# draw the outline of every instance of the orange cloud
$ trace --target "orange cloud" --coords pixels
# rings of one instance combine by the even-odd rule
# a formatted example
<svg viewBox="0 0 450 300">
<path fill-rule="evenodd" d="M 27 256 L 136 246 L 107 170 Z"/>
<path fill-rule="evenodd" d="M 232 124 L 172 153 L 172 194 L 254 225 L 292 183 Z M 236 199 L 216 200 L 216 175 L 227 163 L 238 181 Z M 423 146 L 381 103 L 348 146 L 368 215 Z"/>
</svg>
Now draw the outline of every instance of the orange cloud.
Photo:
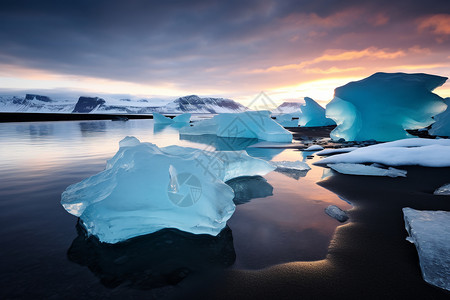
<svg viewBox="0 0 450 300">
<path fill-rule="evenodd" d="M 431 30 L 434 34 L 441 35 L 450 35 L 450 14 L 436 14 L 438 15 L 433 15 L 421 20 L 419 23 L 418 28 L 420 32 L 424 31 L 425 30 Z"/>
<path fill-rule="evenodd" d="M 363 50 L 357 51 L 352 51 L 332 50 L 326 51 L 329 52 L 312 60 L 303 62 L 298 64 L 290 64 L 279 66 L 273 66 L 266 69 L 257 69 L 250 72 L 251 73 L 267 73 L 284 71 L 288 70 L 303 69 L 308 66 L 322 62 L 327 62 L 346 61 L 358 59 L 366 57 L 370 58 L 381 59 L 393 59 L 404 56 L 405 52 L 401 50 L 390 52 L 386 50 L 380 49 L 374 47 L 370 47 Z"/>
</svg>

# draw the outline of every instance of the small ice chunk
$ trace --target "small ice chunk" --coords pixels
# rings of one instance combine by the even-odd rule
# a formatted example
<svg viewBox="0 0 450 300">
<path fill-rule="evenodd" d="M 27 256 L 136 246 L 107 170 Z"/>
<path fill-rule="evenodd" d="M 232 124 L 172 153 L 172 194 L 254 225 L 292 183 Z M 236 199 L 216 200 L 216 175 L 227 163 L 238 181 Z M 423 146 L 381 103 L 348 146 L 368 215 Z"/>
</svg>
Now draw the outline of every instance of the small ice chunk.
<svg viewBox="0 0 450 300">
<path fill-rule="evenodd" d="M 342 174 L 355 175 L 378 176 L 401 177 L 406 177 L 407 171 L 393 168 L 389 167 L 388 169 L 385 169 L 373 166 L 369 166 L 361 164 L 343 163 L 339 163 L 337 164 L 328 164 L 328 167 Z"/>
<path fill-rule="evenodd" d="M 288 169 L 302 171 L 306 171 L 311 169 L 307 163 L 298 160 L 296 161 L 270 161 L 270 164 L 278 169 Z"/>
<path fill-rule="evenodd" d="M 331 217 L 339 221 L 340 222 L 344 222 L 348 220 L 349 218 L 346 212 L 341 209 L 335 205 L 331 205 L 326 208 L 325 209 L 326 214 L 327 214 Z"/>
<path fill-rule="evenodd" d="M 434 191 L 434 195 L 450 195 L 450 184 L 446 184 L 442 186 Z"/>
<path fill-rule="evenodd" d="M 325 156 L 337 154 L 346 153 L 350 152 L 354 150 L 358 149 L 358 147 L 348 147 L 346 148 L 329 149 L 325 149 L 316 153 L 315 154 L 319 156 Z"/>
<path fill-rule="evenodd" d="M 440 288 L 450 291 L 450 234 L 450 212 L 444 211 L 422 211 L 409 208 L 403 208 L 405 227 L 409 235 L 407 240 L 415 244 L 416 249 L 418 253 L 422 275 L 425 281 Z"/>
<path fill-rule="evenodd" d="M 305 151 L 317 151 L 324 150 L 324 148 L 322 146 L 318 145 L 314 145 L 310 146 L 307 148 L 303 150 Z"/>
<path fill-rule="evenodd" d="M 154 114 L 153 112 L 153 117 L 155 124 L 164 124 L 183 123 L 188 123 L 190 122 L 191 114 L 189 113 L 182 114 L 175 117 L 173 119 L 166 117 L 163 115 L 155 112 Z"/>
</svg>

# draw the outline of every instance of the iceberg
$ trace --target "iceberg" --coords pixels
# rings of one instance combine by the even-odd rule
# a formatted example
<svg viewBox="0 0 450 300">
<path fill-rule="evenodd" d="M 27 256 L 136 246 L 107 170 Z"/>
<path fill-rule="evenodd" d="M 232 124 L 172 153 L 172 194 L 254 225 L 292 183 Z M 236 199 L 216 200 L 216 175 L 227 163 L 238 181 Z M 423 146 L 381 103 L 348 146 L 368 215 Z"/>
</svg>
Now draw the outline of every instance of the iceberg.
<svg viewBox="0 0 450 300">
<path fill-rule="evenodd" d="M 222 137 L 256 138 L 262 140 L 277 142 L 292 142 L 292 134 L 270 118 L 270 111 L 247 111 L 249 112 L 237 113 L 226 113 L 217 115 L 210 119 L 200 121 L 193 123 L 190 127 L 185 127 L 180 130 L 180 134 L 187 135 L 198 135 L 213 134 Z"/>
<path fill-rule="evenodd" d="M 287 113 L 289 114 L 282 114 L 278 115 L 275 117 L 275 121 L 284 127 L 298 127 L 298 116 L 297 114 L 293 114 Z"/>
<path fill-rule="evenodd" d="M 432 117 L 446 109 L 442 98 L 431 92 L 436 88 L 444 84 L 447 78 L 428 74 L 382 73 L 376 73 L 371 76 L 362 80 L 349 83 L 335 89 L 335 97 L 326 107 L 326 116 L 332 119 L 337 123 L 337 127 L 329 134 L 333 140 L 343 139 L 347 141 L 361 141 L 373 139 L 379 141 L 390 141 L 410 137 L 405 129 L 418 129 L 426 127 L 433 123 Z"/>
<path fill-rule="evenodd" d="M 393 166 L 416 165 L 428 167 L 450 167 L 450 139 L 437 139 L 411 138 L 396 141 L 378 144 L 359 148 L 348 153 L 338 154 L 324 158 L 314 163 L 316 165 L 321 165 L 343 163 L 351 163 L 355 164 L 368 163 L 376 163 L 388 166 Z"/>
<path fill-rule="evenodd" d="M 177 116 L 172 119 L 164 116 L 164 115 L 154 112 L 153 115 L 153 117 L 155 124 L 165 124 L 184 123 L 188 123 L 190 122 L 191 114 L 189 113 L 182 114 Z"/>
<path fill-rule="evenodd" d="M 361 164 L 347 163 L 338 163 L 336 164 L 328 164 L 328 167 L 342 174 L 353 175 L 377 176 L 401 177 L 406 177 L 407 171 L 397 169 L 390 167 L 387 169 L 381 168 L 373 165 L 369 166 Z"/>
<path fill-rule="evenodd" d="M 233 190 L 224 182 L 236 177 L 245 176 L 263 175 L 275 169 L 267 161 L 248 156 L 244 151 L 203 151 L 198 149 L 175 146 L 160 148 L 150 143 L 143 143 L 134 137 L 127 137 L 119 143 L 119 151 L 107 162 L 105 170 L 66 188 L 61 197 L 61 204 L 68 212 L 78 217 L 89 235 L 96 236 L 101 242 L 116 243 L 137 236 L 152 233 L 164 228 L 175 228 L 189 233 L 216 235 L 226 226 L 226 222 L 235 210 Z"/>
<path fill-rule="evenodd" d="M 302 113 L 299 118 L 298 125 L 304 127 L 317 127 L 322 126 L 337 125 L 332 119 L 326 117 L 325 113 L 325 109 L 312 99 L 308 97 L 304 97 L 305 103 L 301 108 Z"/>
<path fill-rule="evenodd" d="M 443 289 L 450 291 L 450 234 L 450 212 L 444 211 L 422 211 L 409 208 L 403 208 L 405 227 L 409 235 L 407 240 L 414 244 L 418 253 L 420 266 L 423 278 L 428 283 Z"/>
<path fill-rule="evenodd" d="M 341 209 L 335 205 L 331 205 L 324 209 L 326 214 L 340 222 L 344 222 L 348 220 L 349 218 L 346 212 Z"/>
<path fill-rule="evenodd" d="M 434 191 L 434 195 L 450 195 L 450 183 L 448 184 L 446 184 L 442 186 Z"/>
<path fill-rule="evenodd" d="M 269 163 L 277 169 L 286 170 L 305 171 L 307 171 L 311 169 L 307 163 L 303 162 L 298 160 L 299 161 L 270 161 Z"/>
<path fill-rule="evenodd" d="M 443 112 L 439 114 L 434 117 L 435 123 L 433 123 L 430 130 L 429 129 L 429 134 L 437 136 L 444 136 L 449 137 L 450 135 L 450 97 L 444 99 L 445 104 L 447 105 L 447 109 Z"/>
</svg>

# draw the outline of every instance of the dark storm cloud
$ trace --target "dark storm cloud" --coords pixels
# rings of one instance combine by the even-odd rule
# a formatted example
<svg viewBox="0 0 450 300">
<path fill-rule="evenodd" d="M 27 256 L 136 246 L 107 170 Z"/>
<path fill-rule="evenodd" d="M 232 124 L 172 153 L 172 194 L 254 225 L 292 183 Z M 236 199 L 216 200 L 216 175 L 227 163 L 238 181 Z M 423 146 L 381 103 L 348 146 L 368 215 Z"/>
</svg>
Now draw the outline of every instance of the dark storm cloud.
<svg viewBox="0 0 450 300">
<path fill-rule="evenodd" d="M 32 1 L 13 0 L 0 2 L 0 63 L 47 70 L 59 73 L 97 77 L 145 83 L 171 80 L 187 86 L 194 80 L 216 81 L 220 79 L 221 74 L 229 73 L 245 64 L 255 68 L 270 66 L 272 59 L 292 59 L 292 51 L 298 54 L 322 51 L 330 47 L 342 48 L 352 42 L 357 47 L 366 47 L 384 37 L 384 47 L 397 46 L 406 41 L 390 37 L 395 30 L 404 35 L 403 26 L 388 28 L 391 32 L 381 31 L 366 23 L 363 18 L 357 23 L 339 26 L 328 26 L 326 35 L 316 39 L 314 44 L 300 41 L 295 51 L 286 46 L 286 40 L 296 33 L 296 25 L 285 21 L 291 16 L 317 16 L 320 21 L 351 9 L 358 13 L 363 9 L 368 14 L 388 13 L 390 20 L 412 26 L 414 20 L 423 15 L 439 13 L 450 13 L 450 1 L 412 1 L 372 1 L 367 4 L 360 1 L 207 1 L 200 0 L 188 1 L 150 1 L 142 0 L 120 1 Z M 360 39 L 352 41 L 348 34 L 361 36 L 372 32 L 377 39 Z M 302 40 L 306 34 L 299 29 Z"/>
</svg>

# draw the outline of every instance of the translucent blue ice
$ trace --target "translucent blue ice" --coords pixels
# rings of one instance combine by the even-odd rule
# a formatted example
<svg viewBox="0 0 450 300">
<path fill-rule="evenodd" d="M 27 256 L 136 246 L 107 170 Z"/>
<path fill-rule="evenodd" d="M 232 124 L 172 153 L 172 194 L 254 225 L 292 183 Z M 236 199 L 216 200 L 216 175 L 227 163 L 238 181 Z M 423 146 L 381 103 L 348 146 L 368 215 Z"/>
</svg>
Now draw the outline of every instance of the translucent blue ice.
<svg viewBox="0 0 450 300">
<path fill-rule="evenodd" d="M 190 122 L 191 114 L 189 113 L 182 114 L 177 116 L 172 119 L 164 116 L 164 115 L 154 112 L 153 115 L 153 117 L 155 124 L 164 124 L 183 123 L 188 123 Z"/>
<path fill-rule="evenodd" d="M 254 138 L 275 142 L 292 142 L 292 134 L 275 121 L 271 119 L 269 111 L 248 111 L 241 113 L 226 113 L 217 115 L 210 119 L 199 121 L 194 123 L 189 127 L 185 127 L 180 130 L 180 134 L 189 135 L 196 135 L 213 134 L 222 137 L 231 137 Z"/>
<path fill-rule="evenodd" d="M 164 228 L 174 228 L 191 233 L 217 235 L 225 226 L 235 209 L 233 202 L 234 192 L 224 181 L 241 176 L 263 175 L 275 169 L 268 162 L 248 156 L 245 152 L 223 151 L 203 151 L 198 149 L 175 146 L 160 148 L 150 143 L 142 143 L 134 137 L 127 137 L 120 142 L 120 149 L 107 163 L 105 170 L 67 188 L 62 195 L 61 203 L 68 212 L 79 217 L 88 234 L 96 236 L 101 242 L 116 243 L 137 236 L 154 232 Z"/>
<path fill-rule="evenodd" d="M 335 97 L 326 107 L 326 115 L 337 123 L 337 127 L 331 133 L 331 138 L 335 140 L 344 139 L 348 141 L 359 141 L 373 139 L 379 141 L 389 141 L 411 137 L 404 129 L 418 129 L 426 127 L 434 122 L 432 117 L 443 111 L 446 107 L 442 98 L 430 91 L 444 84 L 447 78 L 433 75 L 423 74 L 388 73 L 378 73 L 359 81 L 351 82 L 335 89 Z"/>
<path fill-rule="evenodd" d="M 431 135 L 442 136 L 450 137 L 450 98 L 443 99 L 448 108 L 443 112 L 439 114 L 434 117 L 435 121 L 435 122 L 432 126 L 429 132 Z"/>
<path fill-rule="evenodd" d="M 305 103 L 301 108 L 302 114 L 300 115 L 298 125 L 304 127 L 315 127 L 324 126 L 335 125 L 335 122 L 325 116 L 325 109 L 312 99 L 308 97 L 304 98 Z"/>
</svg>

